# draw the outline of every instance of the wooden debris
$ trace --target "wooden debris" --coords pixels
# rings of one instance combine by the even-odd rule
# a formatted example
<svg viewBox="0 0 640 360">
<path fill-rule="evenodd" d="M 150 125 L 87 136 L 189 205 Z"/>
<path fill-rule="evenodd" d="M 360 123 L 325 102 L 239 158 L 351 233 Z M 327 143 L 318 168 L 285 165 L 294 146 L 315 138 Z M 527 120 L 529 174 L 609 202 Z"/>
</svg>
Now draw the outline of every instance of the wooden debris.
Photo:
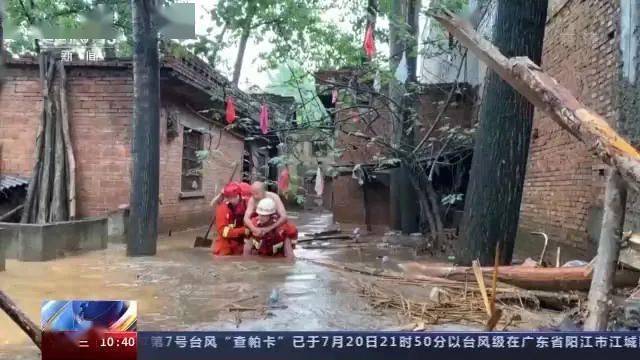
<svg viewBox="0 0 640 360">
<path fill-rule="evenodd" d="M 588 265 L 579 267 L 537 268 L 522 266 L 499 266 L 498 280 L 524 289 L 553 291 L 558 290 L 568 291 L 573 290 L 589 290 L 591 283 L 591 269 Z M 464 281 L 473 268 L 468 267 L 460 267 L 445 265 L 424 264 L 415 262 L 409 262 L 398 265 L 408 276 L 412 278 L 419 274 L 434 277 L 440 277 L 460 281 Z M 630 287 L 636 285 L 640 276 L 640 272 L 624 270 L 617 270 L 614 285 L 618 287 Z M 482 272 L 485 278 L 489 278 L 493 272 L 493 267 L 481 267 Z"/>
<path fill-rule="evenodd" d="M 317 241 L 336 240 L 351 240 L 355 238 L 353 236 L 345 235 L 328 235 L 326 236 L 320 236 L 308 238 L 301 238 L 297 240 L 297 243 L 301 243 Z"/>
<path fill-rule="evenodd" d="M 64 71 L 60 72 L 61 80 L 59 85 L 54 85 L 57 66 L 55 57 L 43 51 L 39 56 L 40 74 L 43 102 L 43 107 L 40 126 L 36 140 L 34 162 L 20 223 L 45 223 L 69 220 L 70 216 L 75 216 L 75 161 L 71 147 L 71 138 L 69 131 L 68 106 L 66 96 L 65 82 L 66 78 Z"/>
<path fill-rule="evenodd" d="M 617 170 L 611 169 L 608 176 L 605 193 L 604 212 L 601 231 L 598 244 L 597 257 L 593 273 L 588 299 L 588 314 L 583 329 L 591 331 L 606 331 L 608 326 L 611 303 L 611 290 L 613 289 L 620 249 L 621 238 L 624 221 L 624 217 L 626 206 L 627 190 L 626 185 Z"/>
<path fill-rule="evenodd" d="M 24 314 L 10 298 L 0 289 L 0 308 L 25 332 L 38 348 L 41 348 L 42 337 L 42 333 L 39 327 Z"/>
<path fill-rule="evenodd" d="M 479 286 L 483 301 L 485 306 L 485 310 L 488 316 L 492 316 L 491 307 L 486 288 L 484 281 L 484 276 L 483 276 L 480 264 L 478 260 L 473 260 L 472 265 L 473 271 L 477 282 Z"/>
</svg>

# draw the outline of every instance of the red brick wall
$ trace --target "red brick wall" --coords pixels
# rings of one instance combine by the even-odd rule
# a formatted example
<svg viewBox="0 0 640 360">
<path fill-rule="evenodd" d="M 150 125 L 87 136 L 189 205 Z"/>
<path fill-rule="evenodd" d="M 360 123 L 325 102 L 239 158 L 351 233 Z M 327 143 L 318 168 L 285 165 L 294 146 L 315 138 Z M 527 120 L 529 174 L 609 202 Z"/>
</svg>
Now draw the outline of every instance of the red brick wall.
<svg viewBox="0 0 640 360">
<path fill-rule="evenodd" d="M 70 125 L 76 161 L 78 215 L 83 216 L 93 216 L 104 215 L 121 205 L 129 202 L 130 170 L 130 128 L 132 113 L 132 77 L 130 72 L 122 69 L 104 69 L 72 68 L 68 75 L 68 86 L 70 117 Z"/>
<path fill-rule="evenodd" d="M 0 93 L 0 108 L 2 112 L 0 119 L 0 156 L 1 162 L 0 173 L 7 174 L 30 174 L 33 163 L 33 148 L 42 108 L 42 100 L 39 82 L 36 77 L 36 71 L 21 69 L 6 69 L 4 80 Z"/>
<path fill-rule="evenodd" d="M 160 190 L 162 202 L 160 209 L 160 230 L 179 229 L 192 227 L 208 223 L 213 212 L 209 205 L 214 193 L 222 188 L 232 175 L 235 161 L 240 164 L 244 145 L 243 140 L 225 131 L 220 131 L 199 118 L 183 106 L 167 101 L 163 97 L 163 108 L 161 114 L 161 142 L 160 153 L 161 159 L 160 170 L 161 174 L 160 183 Z M 199 129 L 207 131 L 203 135 L 205 148 L 207 148 L 211 137 L 212 149 L 208 158 L 203 165 L 203 192 L 206 197 L 181 198 L 181 184 L 183 133 L 185 126 L 192 129 Z M 167 112 L 171 112 L 180 124 L 178 136 L 170 140 L 166 137 Z M 235 179 L 240 180 L 240 168 L 235 175 Z M 219 148 L 216 150 L 220 136 Z"/>
<path fill-rule="evenodd" d="M 522 206 L 520 224 L 523 231 L 545 231 L 554 240 L 587 253 L 592 250 L 587 228 L 599 221 L 598 212 L 602 202 L 604 177 L 601 173 L 602 163 L 591 155 L 586 146 L 580 143 L 540 112 L 536 111 Z M 543 69 L 574 93 L 578 99 L 611 121 L 615 120 L 615 95 L 614 86 L 617 79 L 619 33 L 615 32 L 619 14 L 618 1 L 602 0 L 587 1 L 571 0 L 548 22 L 544 42 Z"/>
<path fill-rule="evenodd" d="M 76 67 L 69 70 L 68 85 L 71 133 L 77 165 L 77 176 L 78 216 L 85 217 L 105 215 L 129 201 L 130 179 L 130 143 L 132 108 L 132 76 L 130 70 L 122 68 L 98 68 Z M 180 198 L 181 187 L 182 124 L 208 131 L 210 125 L 191 113 L 186 107 L 170 103 L 164 99 L 161 121 L 161 167 L 160 196 L 161 200 L 159 225 L 161 231 L 174 230 L 208 223 L 212 210 L 208 205 L 216 188 L 229 179 L 233 168 L 228 162 L 241 160 L 244 140 L 217 128 L 211 128 L 215 148 L 222 133 L 219 149 L 204 165 L 203 189 L 205 197 L 185 199 Z M 36 133 L 40 122 L 42 103 L 36 67 L 9 67 L 0 96 L 0 107 L 3 111 L 0 121 L 0 139 L 3 173 L 28 176 L 31 172 Z M 166 135 L 166 114 L 165 107 L 171 109 L 179 120 L 179 135 L 169 142 Z M 208 134 L 204 144 L 208 144 Z"/>
</svg>

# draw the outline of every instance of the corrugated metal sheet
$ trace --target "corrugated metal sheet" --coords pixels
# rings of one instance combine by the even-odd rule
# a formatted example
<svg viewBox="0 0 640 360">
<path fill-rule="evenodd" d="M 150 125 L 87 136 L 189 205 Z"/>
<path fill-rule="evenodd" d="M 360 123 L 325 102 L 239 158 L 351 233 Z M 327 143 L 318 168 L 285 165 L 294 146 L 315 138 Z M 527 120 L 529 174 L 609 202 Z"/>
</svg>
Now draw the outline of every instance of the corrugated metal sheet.
<svg viewBox="0 0 640 360">
<path fill-rule="evenodd" d="M 17 187 L 26 186 L 27 186 L 29 182 L 27 178 L 20 177 L 7 175 L 1 175 L 0 178 L 0 191 Z"/>
</svg>

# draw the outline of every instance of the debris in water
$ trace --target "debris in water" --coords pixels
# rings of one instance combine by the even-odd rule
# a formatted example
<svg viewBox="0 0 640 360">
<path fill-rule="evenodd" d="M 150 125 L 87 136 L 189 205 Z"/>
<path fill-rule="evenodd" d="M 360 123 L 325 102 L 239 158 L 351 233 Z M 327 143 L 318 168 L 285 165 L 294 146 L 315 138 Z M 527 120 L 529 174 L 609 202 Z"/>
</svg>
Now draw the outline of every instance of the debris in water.
<svg viewBox="0 0 640 360">
<path fill-rule="evenodd" d="M 268 300 L 268 304 L 269 306 L 273 306 L 277 304 L 279 299 L 279 293 L 277 289 L 275 288 L 273 288 Z"/>
</svg>

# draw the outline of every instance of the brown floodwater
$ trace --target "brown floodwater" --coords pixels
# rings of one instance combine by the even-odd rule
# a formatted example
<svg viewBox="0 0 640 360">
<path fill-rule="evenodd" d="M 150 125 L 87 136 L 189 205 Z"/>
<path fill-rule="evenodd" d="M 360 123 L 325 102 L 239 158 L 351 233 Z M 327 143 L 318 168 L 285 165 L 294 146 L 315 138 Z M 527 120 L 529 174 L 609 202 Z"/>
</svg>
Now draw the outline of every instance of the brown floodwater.
<svg viewBox="0 0 640 360">
<path fill-rule="evenodd" d="M 70 254 L 64 258 L 46 262 L 22 262 L 7 260 L 7 272 L 0 272 L 0 287 L 36 322 L 40 322 L 40 307 L 43 300 L 56 299 L 125 299 L 138 301 L 138 330 L 371 330 L 387 328 L 398 325 L 397 316 L 380 316 L 379 312 L 371 309 L 345 275 L 302 260 L 291 262 L 273 259 L 213 258 L 209 249 L 193 248 L 193 240 L 203 232 L 199 229 L 160 237 L 157 255 L 153 257 L 127 257 L 125 245 L 111 243 L 108 249 L 80 254 Z M 5 314 L 0 312 L 0 359 L 30 359 L 39 357 L 36 348 L 22 332 Z M 296 256 L 319 259 L 360 261 L 383 265 L 379 255 L 388 251 L 374 248 L 370 250 L 356 249 L 296 249 Z M 331 215 L 324 213 L 304 213 L 296 221 L 302 234 L 321 231 L 331 224 Z M 277 307 L 265 310 L 269 297 L 277 293 Z M 233 306 L 249 308 L 246 312 L 228 311 Z M 403 258 L 412 258 L 408 250 L 401 254 Z"/>
<path fill-rule="evenodd" d="M 398 261 L 417 259 L 412 249 L 372 236 L 364 236 L 356 248 L 319 248 L 329 243 L 313 243 L 313 249 L 296 248 L 297 261 L 291 262 L 281 259 L 242 258 L 238 257 L 214 258 L 209 249 L 192 248 L 194 239 L 205 231 L 198 229 L 159 237 L 157 256 L 150 257 L 127 257 L 125 244 L 110 244 L 106 250 L 75 254 L 54 261 L 26 263 L 8 259 L 6 272 L 0 272 L 0 286 L 36 323 L 40 322 L 40 308 L 42 301 L 57 299 L 115 299 L 138 300 L 138 330 L 371 330 L 392 329 L 408 323 L 394 312 L 373 309 L 366 298 L 361 297 L 357 285 L 358 275 L 333 270 L 304 260 L 309 259 L 348 263 L 369 268 L 396 270 Z M 39 352 L 27 337 L 4 313 L 0 312 L 0 359 L 39 359 Z M 332 215 L 327 213 L 303 213 L 293 216 L 301 234 L 319 232 L 331 227 Z M 469 330 L 459 326 L 450 327 L 446 325 L 439 330 Z M 274 306 L 267 306 L 270 298 L 278 298 Z M 229 311 L 240 307 L 244 311 Z"/>
</svg>

